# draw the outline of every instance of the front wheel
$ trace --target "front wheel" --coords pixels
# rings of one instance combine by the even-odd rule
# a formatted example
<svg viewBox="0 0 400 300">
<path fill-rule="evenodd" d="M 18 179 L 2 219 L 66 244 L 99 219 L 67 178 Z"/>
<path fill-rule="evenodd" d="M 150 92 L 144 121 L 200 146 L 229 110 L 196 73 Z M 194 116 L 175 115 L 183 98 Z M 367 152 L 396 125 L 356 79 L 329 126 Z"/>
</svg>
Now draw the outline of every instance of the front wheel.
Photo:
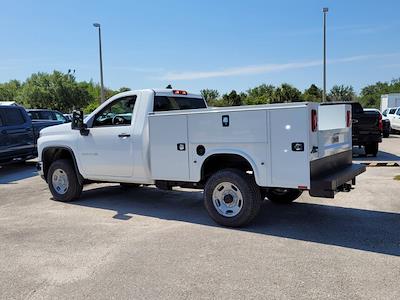
<svg viewBox="0 0 400 300">
<path fill-rule="evenodd" d="M 297 189 L 281 188 L 270 188 L 264 192 L 264 195 L 271 201 L 275 203 L 283 204 L 287 204 L 292 202 L 298 198 L 302 193 L 302 191 Z"/>
<path fill-rule="evenodd" d="M 57 160 L 51 164 L 47 176 L 47 180 L 49 188 L 52 194 L 54 199 L 58 201 L 67 202 L 71 201 L 79 197 L 83 189 L 83 185 L 79 183 L 79 181 L 72 162 L 66 159 L 60 159 L 62 160 Z"/>
<path fill-rule="evenodd" d="M 207 181 L 204 190 L 204 204 L 209 214 L 214 221 L 221 225 L 231 227 L 238 227 L 243 226 L 251 222 L 258 213 L 260 209 L 261 199 L 260 189 L 256 184 L 253 177 L 239 170 L 233 169 L 224 169 L 213 174 Z"/>
</svg>

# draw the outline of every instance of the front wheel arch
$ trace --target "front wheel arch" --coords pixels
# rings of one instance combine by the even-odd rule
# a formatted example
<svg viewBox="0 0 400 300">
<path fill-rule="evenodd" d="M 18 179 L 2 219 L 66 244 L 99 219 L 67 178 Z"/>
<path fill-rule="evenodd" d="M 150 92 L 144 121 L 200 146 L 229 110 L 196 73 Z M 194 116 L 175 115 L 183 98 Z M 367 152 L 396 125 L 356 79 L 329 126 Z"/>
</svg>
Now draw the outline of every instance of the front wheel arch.
<svg viewBox="0 0 400 300">
<path fill-rule="evenodd" d="M 48 171 L 52 163 L 57 160 L 62 159 L 67 159 L 72 161 L 78 180 L 80 184 L 84 184 L 84 179 L 79 170 L 76 158 L 74 153 L 72 149 L 68 147 L 64 146 L 60 147 L 47 147 L 43 149 L 42 153 L 41 158 L 43 165 L 43 170 L 44 178 L 47 183 Z"/>
</svg>

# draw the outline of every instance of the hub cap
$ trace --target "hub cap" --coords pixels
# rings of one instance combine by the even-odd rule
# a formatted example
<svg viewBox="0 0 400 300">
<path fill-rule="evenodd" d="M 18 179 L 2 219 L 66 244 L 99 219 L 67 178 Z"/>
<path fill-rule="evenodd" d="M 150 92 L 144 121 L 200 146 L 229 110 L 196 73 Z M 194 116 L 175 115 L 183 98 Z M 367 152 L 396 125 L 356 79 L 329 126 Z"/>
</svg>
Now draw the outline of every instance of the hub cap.
<svg viewBox="0 0 400 300">
<path fill-rule="evenodd" d="M 241 210 L 243 206 L 243 198 L 241 193 L 239 189 L 233 184 L 229 182 L 222 182 L 216 186 L 213 192 L 212 198 L 214 206 L 219 214 L 225 217 L 233 217 L 237 215 Z"/>
<path fill-rule="evenodd" d="M 53 174 L 52 177 L 52 183 L 53 187 L 58 194 L 64 194 L 67 192 L 69 185 L 68 177 L 64 170 L 60 169 L 56 169 Z"/>
</svg>

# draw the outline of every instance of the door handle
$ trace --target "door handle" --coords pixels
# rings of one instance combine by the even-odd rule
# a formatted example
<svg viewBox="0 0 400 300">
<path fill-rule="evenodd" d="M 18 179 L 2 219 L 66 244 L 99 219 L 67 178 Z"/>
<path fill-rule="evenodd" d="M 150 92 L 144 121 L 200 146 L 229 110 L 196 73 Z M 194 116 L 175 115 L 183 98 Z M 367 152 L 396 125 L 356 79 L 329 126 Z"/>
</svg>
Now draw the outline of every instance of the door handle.
<svg viewBox="0 0 400 300">
<path fill-rule="evenodd" d="M 120 138 L 127 138 L 131 136 L 131 135 L 126 133 L 122 133 L 117 136 Z"/>
<path fill-rule="evenodd" d="M 3 134 L 7 134 L 7 130 L 2 130 L 1 133 Z"/>
</svg>

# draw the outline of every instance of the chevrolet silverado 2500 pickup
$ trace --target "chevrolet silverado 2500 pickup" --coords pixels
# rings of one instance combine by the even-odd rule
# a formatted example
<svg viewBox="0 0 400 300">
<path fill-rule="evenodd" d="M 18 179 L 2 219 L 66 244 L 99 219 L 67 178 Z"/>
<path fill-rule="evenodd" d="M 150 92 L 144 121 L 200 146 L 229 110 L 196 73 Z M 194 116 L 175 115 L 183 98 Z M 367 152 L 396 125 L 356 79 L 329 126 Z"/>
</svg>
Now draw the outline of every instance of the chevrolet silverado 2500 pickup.
<svg viewBox="0 0 400 300">
<path fill-rule="evenodd" d="M 38 168 L 42 176 L 47 182 L 54 199 L 61 201 L 70 201 L 79 197 L 85 182 L 113 182 L 125 185 L 155 185 L 163 190 L 178 186 L 204 189 L 204 203 L 209 214 L 217 223 L 227 226 L 241 226 L 250 222 L 258 213 L 262 200 L 266 197 L 274 202 L 287 203 L 294 201 L 303 191 L 308 190 L 311 196 L 333 198 L 337 191 L 349 191 L 357 175 L 365 171 L 365 166 L 352 164 L 351 105 L 320 106 L 316 103 L 293 103 L 219 108 L 209 109 L 201 96 L 178 90 L 149 90 L 126 91 L 112 97 L 83 120 L 82 113 L 75 112 L 71 124 L 64 124 L 43 130 L 39 139 L 39 161 Z"/>
</svg>

